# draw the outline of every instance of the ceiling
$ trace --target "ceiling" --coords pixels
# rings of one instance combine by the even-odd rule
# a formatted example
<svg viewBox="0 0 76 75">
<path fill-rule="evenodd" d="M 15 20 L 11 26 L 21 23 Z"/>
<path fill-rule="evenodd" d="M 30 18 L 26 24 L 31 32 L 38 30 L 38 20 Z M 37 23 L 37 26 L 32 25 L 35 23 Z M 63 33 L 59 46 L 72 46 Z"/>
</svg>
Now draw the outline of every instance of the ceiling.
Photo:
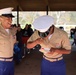
<svg viewBox="0 0 76 75">
<path fill-rule="evenodd" d="M 46 10 L 53 11 L 76 11 L 76 0 L 0 0 L 0 10 L 1 8 L 10 7 L 14 7 L 14 11 L 18 10 L 17 9 L 18 7 L 20 11 L 48 11 Z"/>
</svg>

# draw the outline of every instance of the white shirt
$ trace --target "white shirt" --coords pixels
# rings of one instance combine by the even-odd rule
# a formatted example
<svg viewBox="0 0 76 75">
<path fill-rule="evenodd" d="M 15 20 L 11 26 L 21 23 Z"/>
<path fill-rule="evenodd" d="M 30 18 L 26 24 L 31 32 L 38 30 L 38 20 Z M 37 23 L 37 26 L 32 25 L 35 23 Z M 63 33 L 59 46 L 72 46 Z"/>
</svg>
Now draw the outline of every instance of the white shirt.
<svg viewBox="0 0 76 75">
<path fill-rule="evenodd" d="M 7 32 L 9 35 L 9 29 L 5 29 Z"/>
</svg>

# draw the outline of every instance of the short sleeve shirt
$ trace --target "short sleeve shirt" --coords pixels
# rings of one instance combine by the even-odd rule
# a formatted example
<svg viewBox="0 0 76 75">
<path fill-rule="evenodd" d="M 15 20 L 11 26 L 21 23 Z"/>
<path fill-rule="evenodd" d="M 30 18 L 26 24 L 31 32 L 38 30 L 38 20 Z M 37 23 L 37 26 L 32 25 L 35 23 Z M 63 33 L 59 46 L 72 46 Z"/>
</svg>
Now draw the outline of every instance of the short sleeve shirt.
<svg viewBox="0 0 76 75">
<path fill-rule="evenodd" d="M 50 48 L 51 50 L 51 47 L 56 48 L 63 48 L 67 50 L 71 50 L 71 46 L 70 41 L 66 32 L 62 30 L 61 30 L 58 28 L 54 27 L 54 31 L 50 39 L 48 38 L 49 39 L 45 38 L 44 41 L 44 43 L 42 44 L 40 44 L 42 48 Z M 53 54 L 47 54 L 44 50 L 40 49 L 41 52 L 43 52 L 43 54 L 49 58 L 57 58 L 61 56 L 63 55 L 56 52 Z M 38 34 L 38 31 L 35 31 L 33 35 L 29 38 L 27 42 L 36 40 L 36 39 L 40 38 Z"/>
</svg>

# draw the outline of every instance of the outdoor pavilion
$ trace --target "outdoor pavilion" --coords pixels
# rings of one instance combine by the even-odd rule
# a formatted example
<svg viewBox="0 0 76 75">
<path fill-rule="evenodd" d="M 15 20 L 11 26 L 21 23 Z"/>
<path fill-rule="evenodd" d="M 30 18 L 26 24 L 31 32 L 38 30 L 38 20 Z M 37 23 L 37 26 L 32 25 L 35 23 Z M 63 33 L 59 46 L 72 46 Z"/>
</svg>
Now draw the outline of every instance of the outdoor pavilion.
<svg viewBox="0 0 76 75">
<path fill-rule="evenodd" d="M 17 11 L 17 24 L 19 24 L 19 11 L 46 11 L 46 15 L 48 15 L 48 11 L 76 11 L 76 0 L 0 0 L 0 10 L 1 8 L 10 7 L 14 7 L 14 10 L 12 11 Z"/>
</svg>

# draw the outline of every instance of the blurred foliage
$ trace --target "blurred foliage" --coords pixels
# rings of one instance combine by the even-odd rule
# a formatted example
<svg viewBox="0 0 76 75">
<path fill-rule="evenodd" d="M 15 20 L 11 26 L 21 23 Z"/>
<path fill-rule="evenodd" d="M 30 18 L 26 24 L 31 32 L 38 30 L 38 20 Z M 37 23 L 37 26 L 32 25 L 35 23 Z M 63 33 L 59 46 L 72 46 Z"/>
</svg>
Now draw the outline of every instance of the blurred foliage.
<svg viewBox="0 0 76 75">
<path fill-rule="evenodd" d="M 75 25 L 76 23 L 76 12 L 74 11 L 69 12 L 71 11 L 52 11 L 50 12 L 49 10 L 49 15 L 53 16 L 55 20 L 55 24 L 58 25 Z M 33 21 L 38 17 L 42 15 L 46 15 L 46 12 L 36 12 L 32 11 L 34 12 L 29 11 L 31 12 L 25 11 L 27 12 L 19 12 L 19 24 L 21 24 L 21 27 L 24 28 L 26 24 L 32 24 Z M 13 25 L 14 23 L 17 24 L 17 12 L 14 12 L 12 13 L 16 16 L 13 20 Z"/>
</svg>

